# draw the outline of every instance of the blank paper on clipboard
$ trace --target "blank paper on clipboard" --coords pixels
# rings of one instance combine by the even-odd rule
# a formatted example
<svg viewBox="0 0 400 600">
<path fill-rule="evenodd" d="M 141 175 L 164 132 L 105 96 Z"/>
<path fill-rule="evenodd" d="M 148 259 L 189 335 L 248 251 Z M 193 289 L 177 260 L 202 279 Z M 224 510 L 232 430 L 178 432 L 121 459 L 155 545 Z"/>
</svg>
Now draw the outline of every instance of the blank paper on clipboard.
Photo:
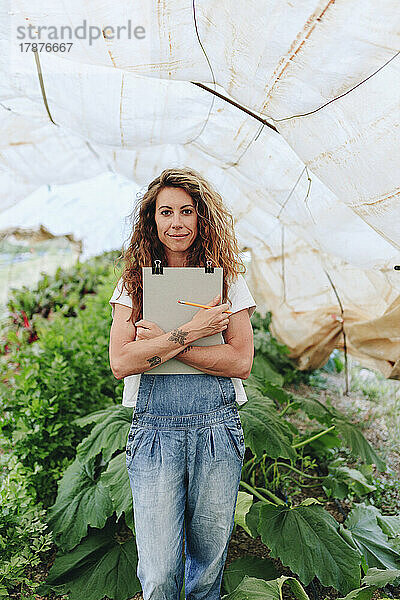
<svg viewBox="0 0 400 600">
<path fill-rule="evenodd" d="M 177 300 L 206 304 L 216 295 L 221 294 L 220 305 L 222 301 L 223 279 L 223 269 L 219 267 L 214 267 L 212 272 L 206 272 L 205 267 L 162 267 L 162 274 L 153 274 L 153 267 L 142 267 L 143 281 L 143 318 L 158 324 L 166 332 L 176 329 L 189 321 L 201 308 L 187 305 L 179 304 Z M 205 373 L 172 357 L 171 359 L 150 369 L 143 373 L 160 374 L 203 374 Z M 225 343 L 221 332 L 210 336 L 201 338 L 192 343 L 193 346 L 207 346 Z"/>
</svg>

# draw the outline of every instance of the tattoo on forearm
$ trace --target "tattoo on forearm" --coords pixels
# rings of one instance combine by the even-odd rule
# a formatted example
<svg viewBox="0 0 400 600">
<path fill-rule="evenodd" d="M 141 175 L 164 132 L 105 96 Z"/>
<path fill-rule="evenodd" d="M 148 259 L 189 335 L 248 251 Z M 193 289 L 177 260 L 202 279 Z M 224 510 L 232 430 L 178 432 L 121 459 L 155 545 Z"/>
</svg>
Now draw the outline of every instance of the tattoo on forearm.
<svg viewBox="0 0 400 600">
<path fill-rule="evenodd" d="M 185 344 L 185 341 L 184 341 L 187 336 L 189 332 L 178 329 L 176 329 L 171 332 L 171 336 L 168 339 L 168 341 L 173 341 L 183 345 Z"/>
<path fill-rule="evenodd" d="M 189 350 L 195 346 L 189 345 L 180 352 L 179 353 L 178 355 L 181 355 L 185 353 Z"/>
<path fill-rule="evenodd" d="M 159 365 L 157 364 L 161 363 L 161 358 L 157 356 L 154 356 L 149 359 L 146 360 L 150 363 L 151 366 Z"/>
</svg>

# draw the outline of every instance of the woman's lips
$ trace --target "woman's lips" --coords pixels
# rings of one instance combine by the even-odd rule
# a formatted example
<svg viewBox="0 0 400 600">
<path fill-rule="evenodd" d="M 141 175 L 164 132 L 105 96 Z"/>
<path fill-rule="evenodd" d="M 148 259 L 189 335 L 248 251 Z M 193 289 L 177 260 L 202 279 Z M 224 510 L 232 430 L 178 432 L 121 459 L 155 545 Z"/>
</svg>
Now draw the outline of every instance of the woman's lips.
<svg viewBox="0 0 400 600">
<path fill-rule="evenodd" d="M 179 235 L 173 235 L 169 234 L 170 237 L 178 238 L 182 238 L 187 236 L 189 234 Z"/>
</svg>

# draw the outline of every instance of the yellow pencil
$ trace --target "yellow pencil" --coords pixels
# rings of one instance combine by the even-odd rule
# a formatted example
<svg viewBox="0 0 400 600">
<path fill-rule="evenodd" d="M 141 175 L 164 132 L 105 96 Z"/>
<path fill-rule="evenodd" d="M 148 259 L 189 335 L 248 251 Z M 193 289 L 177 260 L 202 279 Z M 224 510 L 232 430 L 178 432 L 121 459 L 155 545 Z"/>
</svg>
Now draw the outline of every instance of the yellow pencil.
<svg viewBox="0 0 400 600">
<path fill-rule="evenodd" d="M 196 303 L 193 303 L 185 301 L 177 300 L 177 302 L 183 304 L 187 305 L 194 306 L 207 309 L 214 308 L 213 306 L 204 305 Z M 232 314 L 232 311 L 226 310 L 227 311 L 222 311 L 226 313 Z"/>
</svg>

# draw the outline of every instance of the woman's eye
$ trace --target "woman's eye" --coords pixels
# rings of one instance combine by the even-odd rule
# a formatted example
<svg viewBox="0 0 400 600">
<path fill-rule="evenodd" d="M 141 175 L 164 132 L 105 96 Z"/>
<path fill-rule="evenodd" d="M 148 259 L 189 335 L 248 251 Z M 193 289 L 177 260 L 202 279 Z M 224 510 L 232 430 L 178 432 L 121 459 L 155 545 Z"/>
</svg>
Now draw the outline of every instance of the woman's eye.
<svg viewBox="0 0 400 600">
<path fill-rule="evenodd" d="M 166 213 L 172 212 L 171 211 L 167 209 L 163 209 L 165 210 L 161 211 L 161 214 L 164 215 Z M 184 212 L 189 211 L 190 215 L 192 213 L 192 209 L 184 209 Z"/>
</svg>

